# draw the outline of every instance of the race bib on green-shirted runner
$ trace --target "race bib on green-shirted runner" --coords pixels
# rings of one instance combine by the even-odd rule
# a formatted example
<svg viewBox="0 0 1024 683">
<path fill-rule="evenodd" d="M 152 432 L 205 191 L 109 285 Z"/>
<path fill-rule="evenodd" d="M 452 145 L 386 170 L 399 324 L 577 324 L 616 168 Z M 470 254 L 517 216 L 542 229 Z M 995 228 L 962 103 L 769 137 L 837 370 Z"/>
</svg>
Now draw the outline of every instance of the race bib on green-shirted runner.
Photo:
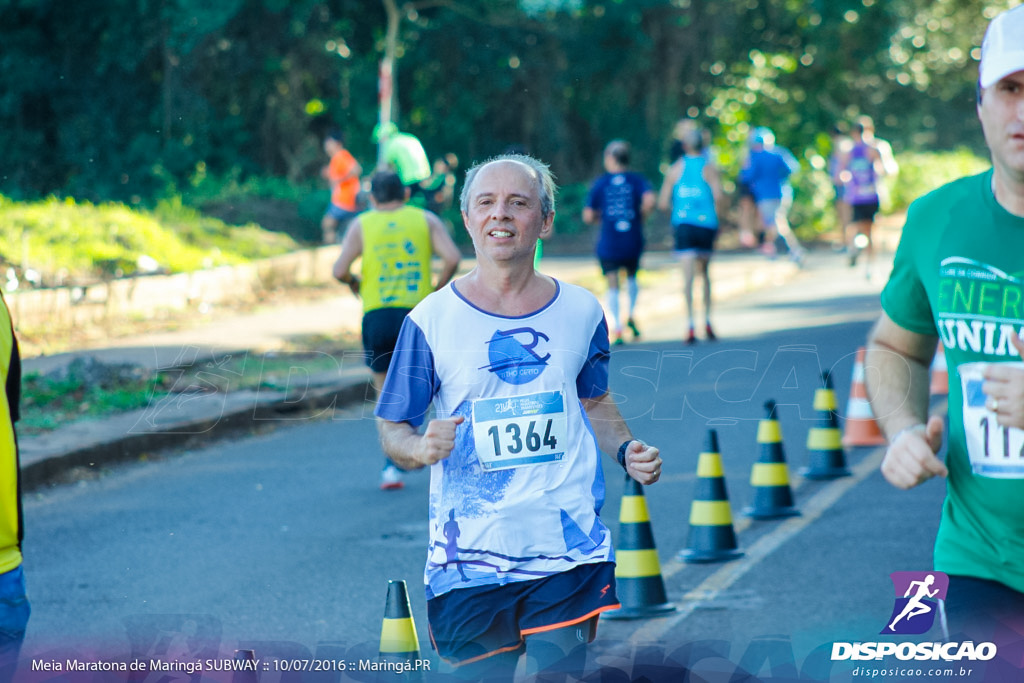
<svg viewBox="0 0 1024 683">
<path fill-rule="evenodd" d="M 548 391 L 519 396 L 475 399 L 472 404 L 474 442 L 478 458 L 484 470 L 490 471 L 531 466 L 562 461 L 565 456 L 565 447 L 567 436 L 567 418 L 565 408 L 565 394 L 561 391 Z"/>
<path fill-rule="evenodd" d="M 1024 430 L 1000 425 L 996 414 L 985 407 L 987 398 L 983 390 L 984 370 L 988 362 L 965 363 L 958 367 L 963 389 L 963 418 L 967 447 L 972 470 L 975 475 L 993 478 L 1024 478 Z"/>
</svg>

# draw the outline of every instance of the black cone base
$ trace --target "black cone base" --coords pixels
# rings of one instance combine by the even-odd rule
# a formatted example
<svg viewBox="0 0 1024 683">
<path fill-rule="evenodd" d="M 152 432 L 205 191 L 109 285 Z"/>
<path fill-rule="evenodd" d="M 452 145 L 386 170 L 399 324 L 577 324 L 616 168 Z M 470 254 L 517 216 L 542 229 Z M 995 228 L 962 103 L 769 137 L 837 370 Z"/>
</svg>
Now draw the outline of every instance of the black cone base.
<svg viewBox="0 0 1024 683">
<path fill-rule="evenodd" d="M 678 558 L 683 561 L 689 563 L 708 563 L 721 562 L 733 560 L 743 556 L 744 552 L 737 550 L 702 550 L 684 549 L 678 553 Z"/>
<path fill-rule="evenodd" d="M 828 480 L 840 478 L 848 476 L 852 476 L 852 472 L 844 466 L 825 466 L 819 467 L 806 468 L 800 471 L 801 476 L 807 479 L 816 480 Z"/>
<path fill-rule="evenodd" d="M 691 526 L 688 541 L 688 547 L 679 552 L 677 556 L 680 560 L 691 563 L 706 563 L 732 560 L 744 555 L 739 551 L 733 526 L 729 525 L 721 525 Z"/>
<path fill-rule="evenodd" d="M 754 519 L 764 520 L 769 519 L 776 519 L 801 515 L 800 511 L 794 507 L 784 507 L 760 508 L 748 507 L 743 510 L 743 514 Z"/>
<path fill-rule="evenodd" d="M 619 609 L 607 611 L 602 614 L 602 618 L 613 620 L 621 620 L 647 618 L 667 615 L 675 611 L 677 607 L 671 603 L 664 603 L 655 605 L 636 607 L 623 607 Z"/>
<path fill-rule="evenodd" d="M 651 617 L 670 613 L 676 610 L 675 604 L 668 602 L 662 577 L 659 575 L 635 578 L 617 578 L 616 592 L 622 608 L 605 612 L 601 615 L 608 619 L 631 619 Z"/>
</svg>

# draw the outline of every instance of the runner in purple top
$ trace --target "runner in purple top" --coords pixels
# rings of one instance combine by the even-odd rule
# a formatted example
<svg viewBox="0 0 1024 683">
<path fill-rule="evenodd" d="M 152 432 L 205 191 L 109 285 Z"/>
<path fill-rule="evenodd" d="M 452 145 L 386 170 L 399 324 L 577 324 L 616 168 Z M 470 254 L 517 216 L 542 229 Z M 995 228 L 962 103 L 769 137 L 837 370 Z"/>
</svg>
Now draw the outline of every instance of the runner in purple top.
<svg viewBox="0 0 1024 683">
<path fill-rule="evenodd" d="M 861 122 L 856 122 L 851 129 L 852 146 L 843 152 L 839 160 L 839 178 L 842 183 L 844 201 L 851 207 L 850 214 L 851 218 L 850 225 L 853 229 L 853 241 L 847 246 L 850 257 L 850 266 L 854 267 L 862 250 L 866 251 L 866 277 L 870 277 L 870 273 L 873 251 L 871 236 L 874 218 L 880 208 L 880 200 L 878 186 L 879 179 L 886 173 L 880 150 L 877 146 L 865 138 L 865 125 Z"/>
</svg>

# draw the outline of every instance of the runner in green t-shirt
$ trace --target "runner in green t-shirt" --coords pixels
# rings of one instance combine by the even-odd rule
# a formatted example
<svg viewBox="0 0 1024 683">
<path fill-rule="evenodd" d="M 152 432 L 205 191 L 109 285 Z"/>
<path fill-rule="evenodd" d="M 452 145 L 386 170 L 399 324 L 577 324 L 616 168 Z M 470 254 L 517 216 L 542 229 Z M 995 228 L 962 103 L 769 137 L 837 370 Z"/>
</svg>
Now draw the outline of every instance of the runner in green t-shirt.
<svg viewBox="0 0 1024 683">
<path fill-rule="evenodd" d="M 871 407 L 890 443 L 881 470 L 888 481 L 899 488 L 910 489 L 935 476 L 947 476 L 947 491 L 934 553 L 935 569 L 951 576 L 945 604 L 950 632 L 987 640 L 1003 627 L 1024 628 L 1024 365 L 1024 199 L 1024 54 L 1018 43 L 1024 29 L 1024 5 L 1000 14 L 989 26 L 982 49 L 978 112 L 993 161 L 993 170 L 949 184 L 912 203 L 890 280 L 881 296 L 884 313 L 870 336 L 866 366 Z M 939 340 L 943 344 L 950 373 L 948 450 L 944 462 L 937 457 L 943 441 L 943 419 L 929 415 L 929 365 Z M 979 368 L 966 365 L 980 361 L 988 364 Z"/>
<path fill-rule="evenodd" d="M 421 184 L 431 176 L 432 169 L 423 145 L 417 137 L 409 133 L 401 132 L 394 123 L 386 122 L 375 127 L 373 134 L 374 141 L 380 143 L 380 164 L 389 167 L 397 173 L 403 183 L 410 191 L 409 204 L 420 208 L 426 208 L 427 202 Z"/>
</svg>

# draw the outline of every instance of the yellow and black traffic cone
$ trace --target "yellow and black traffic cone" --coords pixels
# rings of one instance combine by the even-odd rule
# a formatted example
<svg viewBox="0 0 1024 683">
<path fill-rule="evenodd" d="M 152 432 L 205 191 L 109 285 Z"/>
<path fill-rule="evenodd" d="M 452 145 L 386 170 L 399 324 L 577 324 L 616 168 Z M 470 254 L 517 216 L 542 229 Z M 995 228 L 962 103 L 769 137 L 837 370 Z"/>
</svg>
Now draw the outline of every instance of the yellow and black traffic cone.
<svg viewBox="0 0 1024 683">
<path fill-rule="evenodd" d="M 717 430 L 709 429 L 705 449 L 699 456 L 697 470 L 697 485 L 691 508 L 689 523 L 688 547 L 679 553 L 679 559 L 692 563 L 706 563 L 732 560 L 744 555 L 739 550 L 733 525 L 719 449 Z"/>
<path fill-rule="evenodd" d="M 850 476 L 851 472 L 846 465 L 842 442 L 842 435 L 838 426 L 836 398 L 829 371 L 824 371 L 822 375 L 823 386 L 815 391 L 813 408 L 818 414 L 818 423 L 809 430 L 807 440 L 807 448 L 809 455 L 809 467 L 801 471 L 801 475 L 811 480 L 824 480 Z"/>
<path fill-rule="evenodd" d="M 610 619 L 632 619 L 658 616 L 674 611 L 676 607 L 667 598 L 645 498 L 641 485 L 627 475 L 625 491 L 621 500 L 619 546 L 616 550 L 616 591 L 621 605 L 619 609 L 604 612 L 603 617 Z"/>
<path fill-rule="evenodd" d="M 420 659 L 418 639 L 412 615 L 406 584 L 404 580 L 389 580 L 384 619 L 382 623 L 379 653 L 380 661 L 402 663 Z"/>
<path fill-rule="evenodd" d="M 776 403 L 773 399 L 765 402 L 766 418 L 759 422 L 757 440 L 761 447 L 761 451 L 758 461 L 753 465 L 750 482 L 754 490 L 753 504 L 744 510 L 744 514 L 755 519 L 774 519 L 801 514 L 794 506 L 793 495 L 791 490 L 779 424 L 775 415 Z"/>
</svg>

